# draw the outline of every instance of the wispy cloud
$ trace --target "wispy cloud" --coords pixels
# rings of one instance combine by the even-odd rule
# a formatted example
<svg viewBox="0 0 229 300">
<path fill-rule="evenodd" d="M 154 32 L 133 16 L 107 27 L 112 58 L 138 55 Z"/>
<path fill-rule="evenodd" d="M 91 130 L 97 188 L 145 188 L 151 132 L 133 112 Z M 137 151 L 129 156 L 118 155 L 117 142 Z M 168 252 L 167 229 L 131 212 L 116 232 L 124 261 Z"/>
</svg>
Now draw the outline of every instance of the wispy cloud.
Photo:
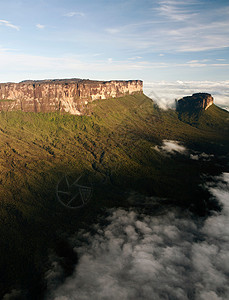
<svg viewBox="0 0 229 300">
<path fill-rule="evenodd" d="M 219 63 L 217 64 L 212 64 L 212 66 L 217 67 L 229 67 L 229 63 L 223 63 L 225 64 Z"/>
<path fill-rule="evenodd" d="M 64 14 L 64 16 L 69 17 L 79 16 L 84 17 L 85 15 L 85 13 L 74 11 Z"/>
<path fill-rule="evenodd" d="M 13 51 L 18 51 L 18 49 L 8 48 L 2 47 L 0 44 L 0 52 L 5 53 L 9 52 L 7 53 L 9 53 Z"/>
<path fill-rule="evenodd" d="M 45 27 L 45 25 L 40 24 L 36 24 L 36 27 L 39 29 L 44 29 Z"/>
<path fill-rule="evenodd" d="M 191 64 L 192 63 L 202 63 L 207 62 L 210 60 L 208 59 L 204 59 L 202 60 L 193 60 L 186 62 Z"/>
<path fill-rule="evenodd" d="M 138 60 L 144 58 L 140 56 L 136 56 L 128 58 L 130 60 Z"/>
<path fill-rule="evenodd" d="M 19 26 L 17 26 L 6 20 L 0 20 L 0 25 L 1 25 L 12 28 L 18 31 L 20 30 Z"/>
<path fill-rule="evenodd" d="M 7 68 L 8 72 L 12 71 L 21 70 L 25 71 L 26 73 L 31 71 L 35 72 L 39 70 L 43 70 L 43 73 L 52 71 L 55 72 L 59 71 L 76 72 L 84 70 L 89 72 L 92 69 L 96 71 L 106 71 L 113 72 L 121 70 L 123 71 L 140 70 L 155 68 L 165 68 L 168 66 L 164 63 L 154 63 L 146 61 L 126 60 L 116 60 L 112 58 L 105 58 L 100 60 L 94 59 L 96 60 L 89 61 L 87 56 L 83 57 L 76 57 L 72 56 L 64 57 L 58 57 L 44 56 L 23 54 L 19 53 L 15 53 L 8 51 L 4 51 L 0 57 L 0 68 Z"/>
<path fill-rule="evenodd" d="M 141 22 L 131 23 L 105 29 L 107 33 L 112 34 L 112 37 L 118 44 L 130 49 L 139 49 L 150 52 L 150 51 L 162 53 L 166 50 L 168 52 L 199 52 L 217 49 L 223 49 L 229 46 L 229 7 L 226 6 L 224 10 L 210 6 L 206 8 L 201 5 L 200 1 L 159 1 L 159 3 L 155 4 L 152 13 L 152 18 Z"/>
<path fill-rule="evenodd" d="M 185 21 L 191 19 L 195 16 L 197 15 L 197 13 L 192 11 L 191 13 L 190 10 L 190 6 L 194 5 L 195 4 L 196 6 L 196 2 L 190 1 L 169 1 L 164 0 L 166 1 L 159 1 L 159 6 L 157 9 L 161 15 L 162 15 L 172 20 L 177 21 Z"/>
<path fill-rule="evenodd" d="M 190 67 L 203 67 L 207 66 L 207 64 L 203 62 L 205 62 L 205 60 L 200 61 L 198 60 L 190 60 L 192 61 L 188 61 L 186 64 Z"/>
</svg>

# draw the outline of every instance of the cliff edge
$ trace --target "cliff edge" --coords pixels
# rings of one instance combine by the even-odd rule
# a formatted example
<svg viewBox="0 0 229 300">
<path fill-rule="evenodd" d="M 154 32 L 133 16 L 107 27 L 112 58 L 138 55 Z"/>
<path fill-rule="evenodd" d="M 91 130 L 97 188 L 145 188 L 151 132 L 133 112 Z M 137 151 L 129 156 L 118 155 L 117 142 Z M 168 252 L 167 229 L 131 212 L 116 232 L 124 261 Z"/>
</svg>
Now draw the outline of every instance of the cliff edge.
<svg viewBox="0 0 229 300">
<path fill-rule="evenodd" d="M 196 93 L 191 96 L 184 97 L 176 102 L 176 108 L 178 112 L 199 112 L 202 110 L 206 110 L 212 105 L 214 100 L 212 96 L 210 94 L 206 93 Z"/>
<path fill-rule="evenodd" d="M 53 80 L 41 80 L 35 81 L 29 80 L 18 83 L 0 83 L 0 111 L 10 111 L 19 110 L 27 112 L 53 112 L 57 111 L 66 112 L 77 115 L 83 114 L 84 109 L 88 103 L 98 99 L 105 99 L 119 97 L 135 93 L 143 93 L 143 82 L 140 80 L 118 81 L 97 81 L 81 79 L 55 79 Z"/>
</svg>

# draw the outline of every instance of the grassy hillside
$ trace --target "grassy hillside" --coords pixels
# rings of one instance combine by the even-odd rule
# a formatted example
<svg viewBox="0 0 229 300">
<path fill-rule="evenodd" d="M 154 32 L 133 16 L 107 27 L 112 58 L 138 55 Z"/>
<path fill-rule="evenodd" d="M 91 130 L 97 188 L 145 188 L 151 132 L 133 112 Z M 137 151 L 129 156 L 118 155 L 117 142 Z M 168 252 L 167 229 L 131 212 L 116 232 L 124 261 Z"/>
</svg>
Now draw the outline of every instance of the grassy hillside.
<svg viewBox="0 0 229 300">
<path fill-rule="evenodd" d="M 201 174 L 218 173 L 222 168 L 215 165 L 222 165 L 228 160 L 229 146 L 229 113 L 213 105 L 192 122 L 189 116 L 178 116 L 177 112 L 172 110 L 161 111 L 149 98 L 141 94 L 115 99 L 95 101 L 88 106 L 87 116 L 62 115 L 57 113 L 44 114 L 40 113 L 0 112 L 0 236 L 1 240 L 0 251 L 0 290 L 4 293 L 13 287 L 28 289 L 40 299 L 38 291 L 42 290 L 42 276 L 48 266 L 47 258 L 51 251 L 60 252 L 60 232 L 72 232 L 83 226 L 96 221 L 96 217 L 102 208 L 121 205 L 128 206 L 127 198 L 131 191 L 153 196 L 166 197 L 170 203 L 187 207 L 200 214 L 204 214 L 209 209 L 216 208 L 216 204 L 208 199 L 209 195 L 200 188 L 202 181 Z M 56 199 L 55 192 L 57 183 L 64 173 L 70 173 L 73 178 L 85 173 L 93 184 L 94 194 L 88 206 L 78 211 L 65 209 Z M 214 159 L 208 162 L 196 161 L 181 155 L 167 156 L 155 150 L 155 146 L 160 145 L 164 139 L 176 140 L 182 142 L 190 149 L 214 155 Z M 70 271 L 66 265 L 66 275 Z"/>
</svg>

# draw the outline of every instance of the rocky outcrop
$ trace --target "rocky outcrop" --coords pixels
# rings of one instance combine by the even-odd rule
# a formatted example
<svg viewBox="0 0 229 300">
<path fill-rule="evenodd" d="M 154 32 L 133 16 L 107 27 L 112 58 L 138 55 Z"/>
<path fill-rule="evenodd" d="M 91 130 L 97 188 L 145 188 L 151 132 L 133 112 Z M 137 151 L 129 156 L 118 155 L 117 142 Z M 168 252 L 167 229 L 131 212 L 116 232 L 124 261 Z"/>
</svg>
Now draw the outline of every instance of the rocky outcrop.
<svg viewBox="0 0 229 300">
<path fill-rule="evenodd" d="M 191 96 L 184 97 L 176 102 L 176 105 L 177 111 L 182 112 L 198 112 L 202 110 L 207 110 L 213 103 L 213 98 L 210 94 L 206 93 L 196 93 Z"/>
<path fill-rule="evenodd" d="M 62 80 L 52 80 L 30 81 L 23 81 L 19 83 L 4 83 L 0 84 L 0 110 L 8 111 L 19 110 L 27 112 L 52 112 L 56 111 L 67 112 L 73 114 L 82 114 L 85 108 L 88 103 L 98 99 L 107 99 L 135 93 L 143 93 L 143 82 L 139 80 L 121 81 L 96 81 L 76 79 L 64 79 Z"/>
</svg>

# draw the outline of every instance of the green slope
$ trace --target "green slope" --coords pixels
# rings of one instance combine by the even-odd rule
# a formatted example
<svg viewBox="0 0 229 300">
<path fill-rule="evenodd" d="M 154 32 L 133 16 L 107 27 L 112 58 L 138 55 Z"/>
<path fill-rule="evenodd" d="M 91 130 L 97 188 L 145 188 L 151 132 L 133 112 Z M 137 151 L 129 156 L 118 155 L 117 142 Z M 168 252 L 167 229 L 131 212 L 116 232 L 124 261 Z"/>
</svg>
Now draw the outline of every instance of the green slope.
<svg viewBox="0 0 229 300">
<path fill-rule="evenodd" d="M 182 112 L 178 114 L 180 120 L 186 123 L 199 128 L 201 129 L 208 130 L 218 131 L 222 130 L 224 131 L 228 131 L 228 113 L 227 111 L 220 108 L 213 104 L 205 111 L 203 110 L 197 113 L 191 112 Z"/>
<path fill-rule="evenodd" d="M 208 195 L 199 186 L 202 182 L 201 173 L 217 173 L 222 169 L 214 166 L 228 159 L 229 141 L 229 114 L 214 105 L 191 122 L 186 115 L 181 118 L 174 110 L 163 111 L 142 93 L 121 98 L 96 101 L 90 104 L 87 109 L 87 116 L 62 115 L 57 113 L 42 114 L 17 112 L 0 112 L 0 233 L 1 237 L 0 256 L 0 267 L 1 271 L 0 286 L 2 293 L 13 287 L 32 287 L 30 292 L 38 295 L 42 283 L 41 279 L 47 267 L 48 249 L 55 249 L 60 232 L 71 232 L 94 221 L 102 208 L 129 204 L 127 199 L 130 192 L 134 191 L 148 195 L 169 198 L 168 202 L 187 207 L 200 214 L 204 214 L 208 209 L 216 208 L 216 204 L 208 199 Z M 55 199 L 56 185 L 63 173 L 71 173 L 74 179 L 82 173 L 87 173 L 94 186 L 94 194 L 88 206 L 79 212 L 66 209 Z M 207 162 L 193 161 L 181 155 L 167 156 L 155 150 L 155 146 L 160 145 L 164 139 L 177 140 L 182 142 L 190 149 L 216 155 L 214 161 Z"/>
</svg>

